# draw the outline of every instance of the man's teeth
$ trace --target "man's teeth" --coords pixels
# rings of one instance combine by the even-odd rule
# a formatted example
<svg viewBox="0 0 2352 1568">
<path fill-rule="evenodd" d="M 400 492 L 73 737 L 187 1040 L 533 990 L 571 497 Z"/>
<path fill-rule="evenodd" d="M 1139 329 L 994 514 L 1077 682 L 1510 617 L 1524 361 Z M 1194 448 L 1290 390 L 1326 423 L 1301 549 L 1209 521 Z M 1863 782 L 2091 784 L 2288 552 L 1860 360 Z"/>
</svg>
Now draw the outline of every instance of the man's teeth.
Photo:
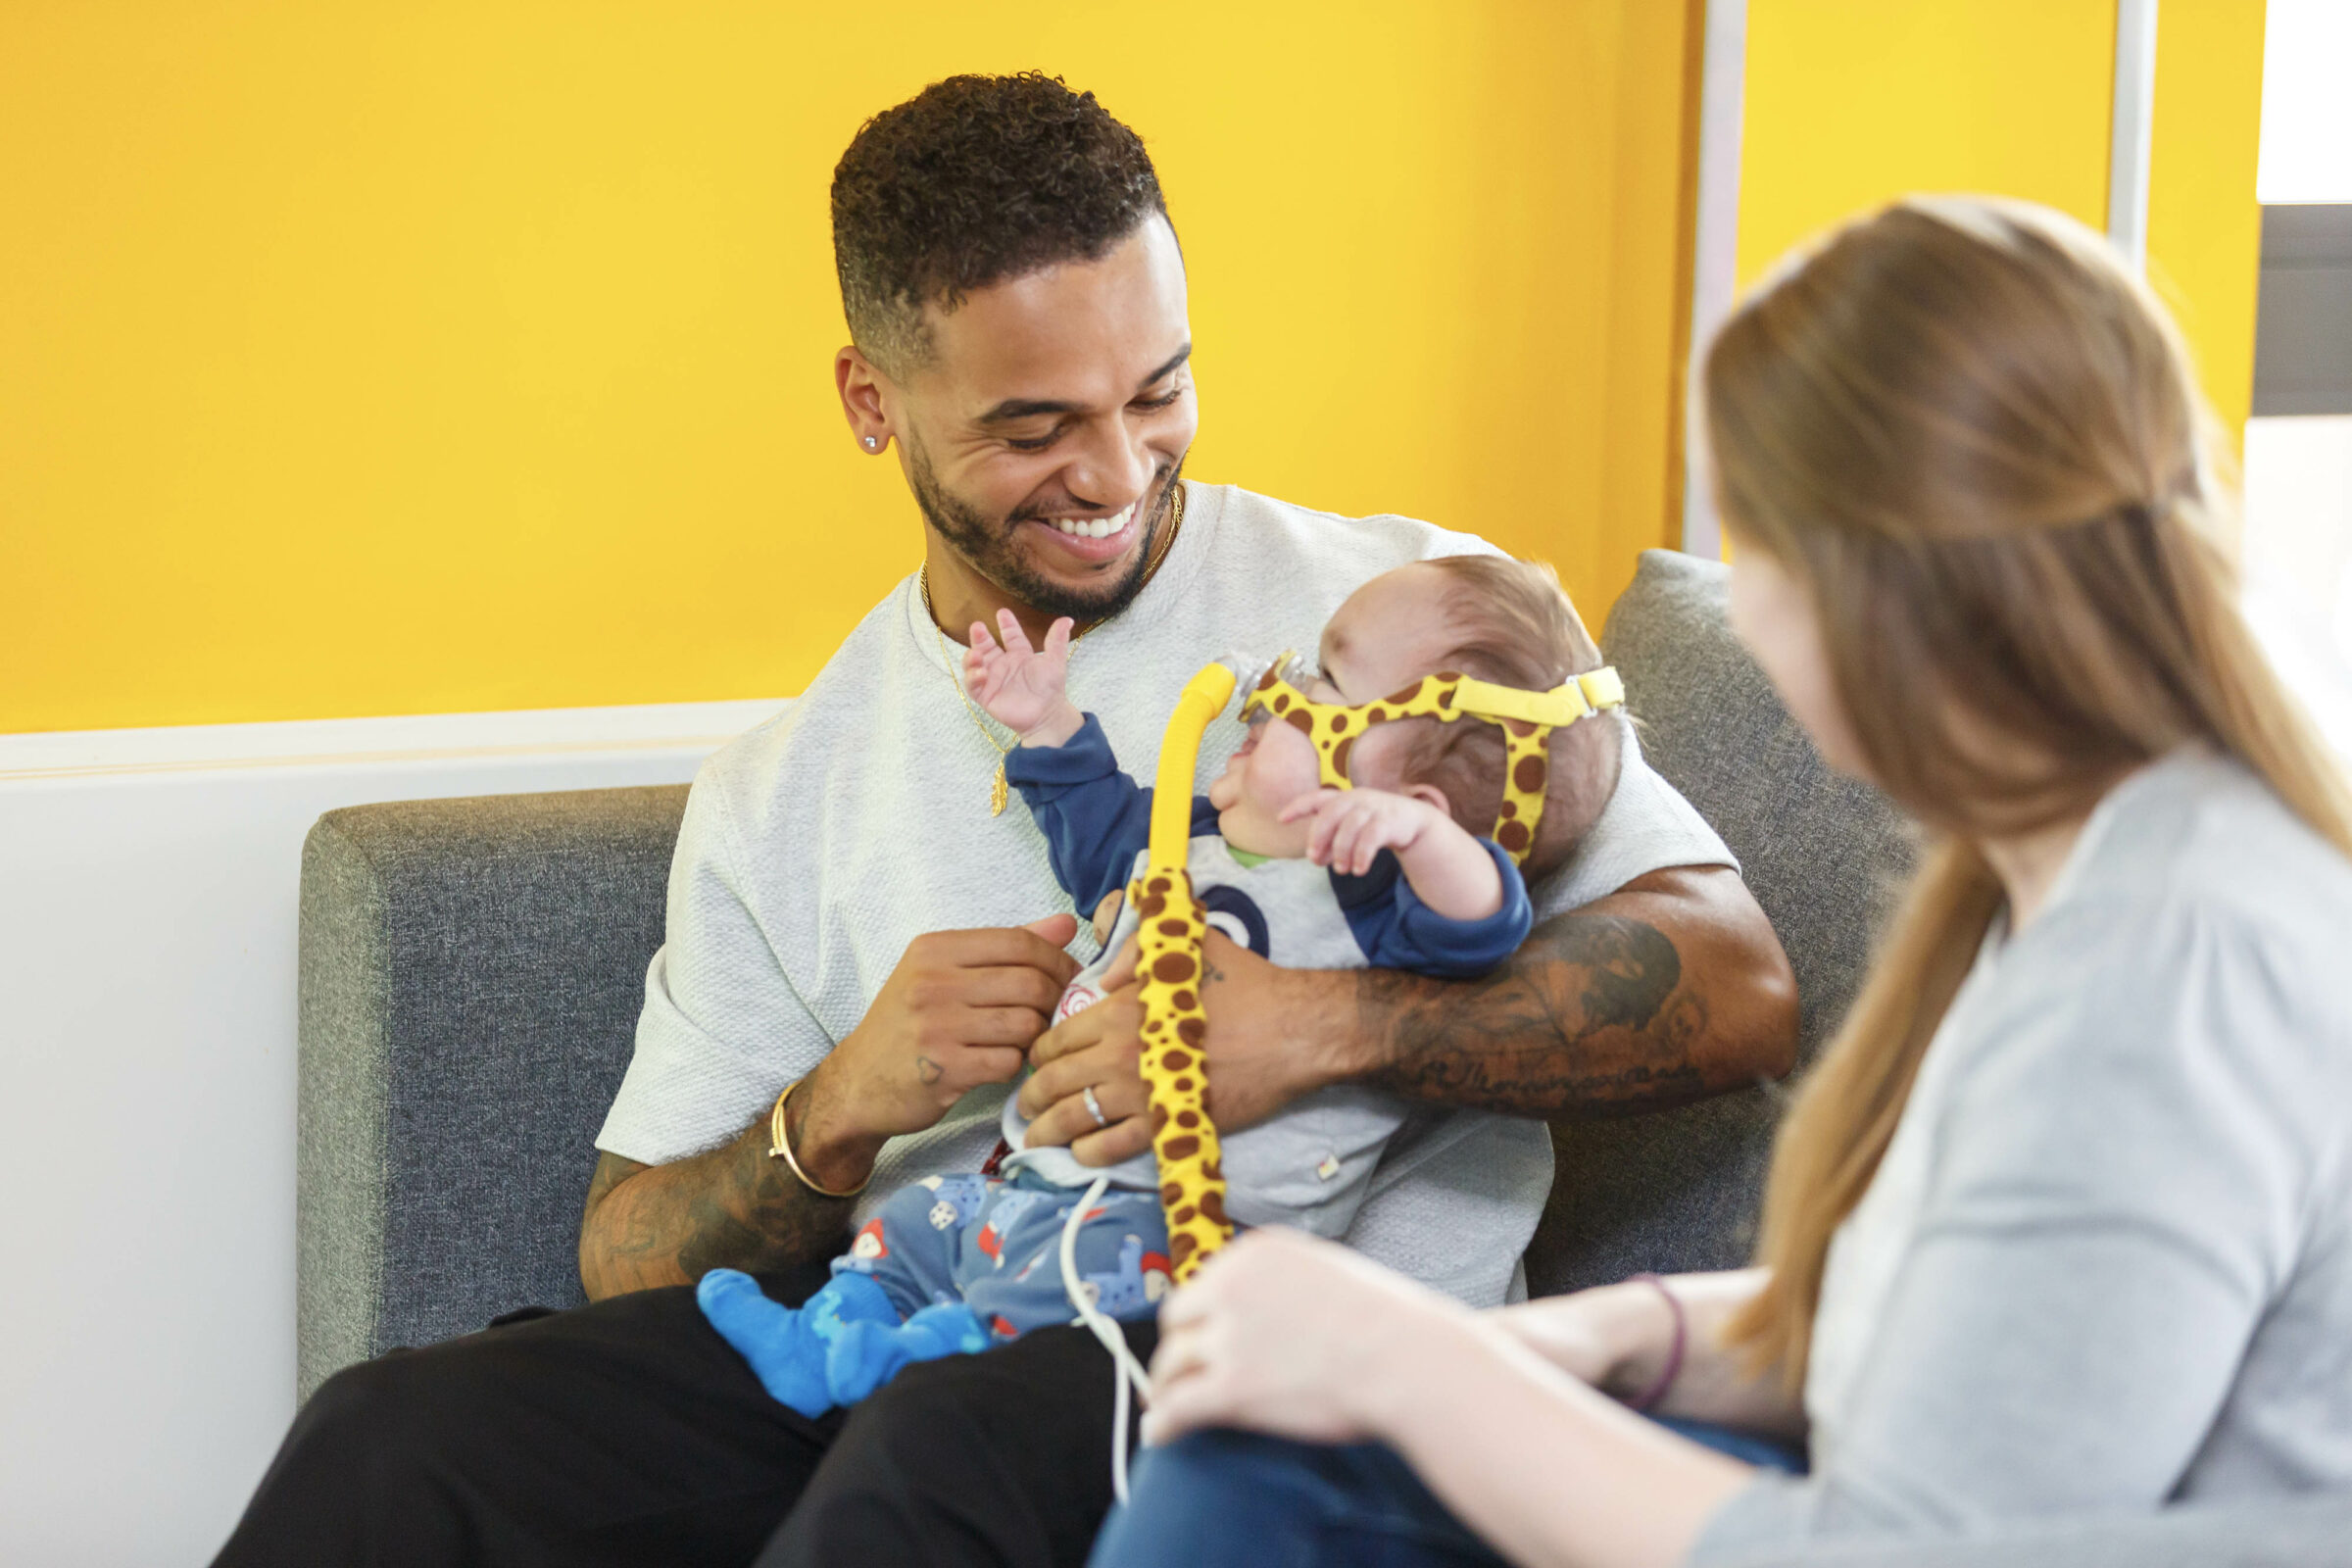
<svg viewBox="0 0 2352 1568">
<path fill-rule="evenodd" d="M 1067 536 L 1100 539 L 1115 535 L 1127 526 L 1134 509 L 1132 505 L 1107 517 L 1088 519 L 1064 518 L 1048 519 L 1057 530 Z"/>
</svg>

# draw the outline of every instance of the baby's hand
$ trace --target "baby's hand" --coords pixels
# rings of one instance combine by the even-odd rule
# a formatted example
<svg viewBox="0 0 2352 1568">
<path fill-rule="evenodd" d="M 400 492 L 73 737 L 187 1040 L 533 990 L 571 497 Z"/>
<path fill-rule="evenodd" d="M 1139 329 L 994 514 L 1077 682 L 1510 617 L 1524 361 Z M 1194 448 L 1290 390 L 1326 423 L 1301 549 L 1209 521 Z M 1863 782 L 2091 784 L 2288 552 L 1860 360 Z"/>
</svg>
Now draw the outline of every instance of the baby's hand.
<svg viewBox="0 0 2352 1568">
<path fill-rule="evenodd" d="M 999 611 L 1002 645 L 980 621 L 972 623 L 964 668 L 965 687 L 974 702 L 992 717 L 1028 740 L 1034 731 L 1058 729 L 1066 710 L 1073 712 L 1066 699 L 1066 672 L 1073 622 L 1068 616 L 1055 619 L 1049 629 L 1043 651 L 1034 650 L 1016 616 L 1008 610 Z M 1064 734 L 1042 742 L 1054 745 L 1068 737 Z"/>
<path fill-rule="evenodd" d="M 1347 791 L 1323 789 L 1295 801 L 1279 814 L 1283 822 L 1312 817 L 1306 855 L 1309 861 L 1347 874 L 1365 875 L 1381 849 L 1404 853 L 1443 815 L 1431 805 L 1406 795 L 1360 787 Z"/>
<path fill-rule="evenodd" d="M 1123 890 L 1114 889 L 1100 902 L 1093 915 L 1093 930 L 1099 946 L 1107 943 L 1109 935 L 1114 928 L 1123 904 Z"/>
</svg>

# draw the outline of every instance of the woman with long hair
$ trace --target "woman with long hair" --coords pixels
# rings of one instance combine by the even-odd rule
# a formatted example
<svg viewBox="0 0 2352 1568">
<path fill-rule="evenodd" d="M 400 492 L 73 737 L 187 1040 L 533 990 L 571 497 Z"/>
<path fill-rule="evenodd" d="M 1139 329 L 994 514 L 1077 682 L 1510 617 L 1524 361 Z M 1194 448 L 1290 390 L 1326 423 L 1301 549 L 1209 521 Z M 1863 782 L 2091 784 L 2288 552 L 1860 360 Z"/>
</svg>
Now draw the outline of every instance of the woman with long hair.
<svg viewBox="0 0 2352 1568">
<path fill-rule="evenodd" d="M 1701 398 L 1718 502 L 1733 542 L 1732 623 L 1829 762 L 1886 790 L 1934 841 L 1840 1033 L 1803 1084 L 1775 1150 L 1755 1268 L 1642 1281 L 1474 1315 L 1331 1246 L 1269 1232 L 1244 1237 L 1164 1309 L 1149 1454 L 1096 1562 L 1701 1562 L 1851 1535 L 1965 1533 L 2000 1523 L 2352 1488 L 2352 819 L 2343 779 L 2239 620 L 2225 553 L 2229 495 L 2183 348 L 2161 308 L 2096 236 L 2061 216 L 2014 203 L 1905 201 L 1838 231 L 1748 299 L 1710 348 Z M 1804 1445 L 1811 1473 L 1781 1473 L 1759 1437 Z M 1619 1402 L 1635 1399 L 1708 1429 L 1697 1443 Z"/>
</svg>

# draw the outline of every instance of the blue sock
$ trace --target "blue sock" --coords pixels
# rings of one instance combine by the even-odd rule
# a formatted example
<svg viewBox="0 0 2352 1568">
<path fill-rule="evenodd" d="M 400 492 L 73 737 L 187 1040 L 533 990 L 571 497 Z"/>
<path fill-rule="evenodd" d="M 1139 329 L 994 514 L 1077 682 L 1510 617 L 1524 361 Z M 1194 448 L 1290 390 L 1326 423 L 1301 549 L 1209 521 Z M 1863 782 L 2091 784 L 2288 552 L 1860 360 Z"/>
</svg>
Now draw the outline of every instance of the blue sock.
<svg viewBox="0 0 2352 1568">
<path fill-rule="evenodd" d="M 751 1277 L 733 1269 L 708 1271 L 697 1286 L 697 1301 L 713 1328 L 745 1359 L 773 1397 L 811 1418 L 841 1402 L 827 1388 L 828 1344 L 855 1330 L 900 1328 L 899 1314 L 880 1286 L 862 1273 L 841 1272 L 799 1309 L 785 1307 L 764 1296 Z"/>
<path fill-rule="evenodd" d="M 831 1400 L 844 1405 L 862 1399 L 891 1379 L 907 1364 L 986 1349 L 993 1341 L 975 1314 L 962 1302 L 944 1302 L 921 1309 L 901 1325 L 870 1321 L 848 1323 L 830 1341 L 825 1360 L 825 1379 Z"/>
</svg>

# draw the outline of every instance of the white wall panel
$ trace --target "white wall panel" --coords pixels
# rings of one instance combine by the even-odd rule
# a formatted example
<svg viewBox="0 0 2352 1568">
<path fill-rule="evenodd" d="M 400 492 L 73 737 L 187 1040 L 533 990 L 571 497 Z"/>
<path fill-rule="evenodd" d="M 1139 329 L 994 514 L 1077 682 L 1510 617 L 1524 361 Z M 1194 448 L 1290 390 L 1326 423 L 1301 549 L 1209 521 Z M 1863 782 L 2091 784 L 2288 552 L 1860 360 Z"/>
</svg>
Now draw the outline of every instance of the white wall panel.
<svg viewBox="0 0 2352 1568">
<path fill-rule="evenodd" d="M 0 738 L 0 1561 L 56 1567 L 204 1563 L 220 1544 L 293 1411 L 296 894 L 301 845 L 311 822 L 332 808 L 383 800 L 684 782 L 715 745 L 781 707 L 771 702 Z"/>
</svg>

